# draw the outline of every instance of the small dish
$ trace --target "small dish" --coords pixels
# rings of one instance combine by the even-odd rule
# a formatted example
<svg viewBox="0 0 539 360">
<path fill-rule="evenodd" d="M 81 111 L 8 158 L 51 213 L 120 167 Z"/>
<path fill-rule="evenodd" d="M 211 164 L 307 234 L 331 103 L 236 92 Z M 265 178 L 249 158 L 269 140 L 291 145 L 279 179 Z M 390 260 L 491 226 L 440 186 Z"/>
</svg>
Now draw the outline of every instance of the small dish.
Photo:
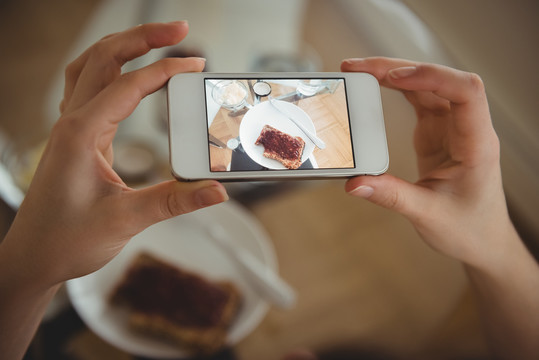
<svg viewBox="0 0 539 360">
<path fill-rule="evenodd" d="M 223 80 L 216 83 L 212 91 L 212 97 L 216 103 L 220 105 L 229 110 L 237 110 L 245 106 L 246 100 L 248 96 L 249 92 L 245 84 L 237 80 Z"/>
<path fill-rule="evenodd" d="M 272 89 L 269 83 L 268 83 L 264 81 L 257 81 L 253 86 L 253 90 L 255 94 L 261 97 L 263 97 L 267 96 L 271 93 Z"/>
</svg>

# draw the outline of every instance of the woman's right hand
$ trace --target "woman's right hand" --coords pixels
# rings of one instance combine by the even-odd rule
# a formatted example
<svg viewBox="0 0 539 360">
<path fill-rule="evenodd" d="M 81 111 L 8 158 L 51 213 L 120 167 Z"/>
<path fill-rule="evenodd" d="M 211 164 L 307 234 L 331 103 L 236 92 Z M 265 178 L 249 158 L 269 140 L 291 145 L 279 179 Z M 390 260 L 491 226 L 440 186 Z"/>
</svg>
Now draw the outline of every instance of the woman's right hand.
<svg viewBox="0 0 539 360">
<path fill-rule="evenodd" d="M 388 174 L 377 176 L 363 176 L 350 179 L 345 188 L 350 194 L 366 198 L 372 202 L 400 213 L 409 219 L 426 242 L 438 251 L 475 266 L 499 265 L 506 247 L 507 233 L 514 231 L 508 215 L 502 184 L 499 156 L 499 142 L 492 125 L 486 94 L 481 79 L 477 75 L 442 66 L 388 58 L 346 59 L 341 66 L 343 71 L 365 72 L 373 74 L 379 81 L 381 85 L 401 91 L 416 110 L 417 118 L 414 140 L 419 172 L 419 180 L 413 184 Z"/>
</svg>

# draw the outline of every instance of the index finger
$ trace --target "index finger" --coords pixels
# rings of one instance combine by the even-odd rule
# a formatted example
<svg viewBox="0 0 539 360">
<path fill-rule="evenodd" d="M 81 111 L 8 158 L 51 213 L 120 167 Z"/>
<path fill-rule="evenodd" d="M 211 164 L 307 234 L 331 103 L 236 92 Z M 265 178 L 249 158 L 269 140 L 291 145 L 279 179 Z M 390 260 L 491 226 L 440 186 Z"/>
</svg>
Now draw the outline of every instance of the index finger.
<svg viewBox="0 0 539 360">
<path fill-rule="evenodd" d="M 371 57 L 369 58 L 352 58 L 343 60 L 341 64 L 341 71 L 346 72 L 366 72 L 371 74 L 377 78 L 380 84 L 386 87 L 397 89 L 399 89 L 386 79 L 389 71 L 396 68 L 416 65 L 417 63 L 412 61 L 401 59 L 381 57 Z"/>
<path fill-rule="evenodd" d="M 129 61 L 147 53 L 152 49 L 175 44 L 182 40 L 188 34 L 188 24 L 182 21 L 167 23 L 156 23 L 140 25 L 119 33 L 112 34 L 103 38 L 88 49 L 78 58 L 69 65 L 66 70 L 66 79 L 63 104 L 68 109 L 74 109 L 91 99 L 101 90 L 120 75 L 122 66 Z"/>
<path fill-rule="evenodd" d="M 475 74 L 453 69 L 449 67 L 441 65 L 423 63 L 406 60 L 380 57 L 374 57 L 363 59 L 348 59 L 343 61 L 341 65 L 341 71 L 368 72 L 375 76 L 379 81 L 381 85 L 391 88 L 400 90 L 417 91 L 429 91 L 449 101 L 454 104 L 463 104 L 479 98 L 485 98 L 483 84 L 480 78 Z"/>
<path fill-rule="evenodd" d="M 93 100 L 69 116 L 59 120 L 78 123 L 87 130 L 82 131 L 97 136 L 104 134 L 115 135 L 110 130 L 116 126 L 119 122 L 129 116 L 143 98 L 161 88 L 174 74 L 185 72 L 199 72 L 203 70 L 205 63 L 205 59 L 199 58 L 165 58 L 140 69 L 124 74 L 96 96 Z M 105 138 L 104 143 L 108 143 L 111 139 Z"/>
<path fill-rule="evenodd" d="M 439 65 L 429 64 L 418 64 L 413 66 L 399 68 L 389 71 L 388 80 L 396 87 L 410 91 L 428 91 L 450 102 L 451 126 L 460 138 L 471 140 L 468 144 L 473 147 L 477 147 L 478 153 L 483 153 L 482 141 L 488 138 L 494 140 L 494 132 L 487 99 L 483 83 L 480 77 L 476 74 L 462 71 Z"/>
<path fill-rule="evenodd" d="M 370 73 L 377 77 L 380 83 L 385 86 L 407 92 L 429 92 L 449 102 L 450 122 L 451 127 L 461 139 L 471 140 L 467 144 L 481 148 L 482 144 L 479 140 L 490 139 L 495 143 L 496 138 L 491 119 L 487 98 L 483 84 L 479 76 L 475 74 L 454 69 L 446 66 L 415 62 L 401 59 L 381 58 L 370 58 L 366 59 L 352 59 L 343 61 L 341 67 L 343 71 L 361 71 Z"/>
</svg>

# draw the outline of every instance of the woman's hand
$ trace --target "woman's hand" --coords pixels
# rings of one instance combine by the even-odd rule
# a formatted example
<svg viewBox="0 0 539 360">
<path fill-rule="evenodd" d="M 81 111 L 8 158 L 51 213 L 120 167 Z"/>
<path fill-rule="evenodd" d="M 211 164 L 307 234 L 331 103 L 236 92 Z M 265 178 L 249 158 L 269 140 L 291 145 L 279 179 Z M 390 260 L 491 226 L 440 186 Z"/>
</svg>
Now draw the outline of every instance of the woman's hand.
<svg viewBox="0 0 539 360">
<path fill-rule="evenodd" d="M 121 69 L 126 62 L 142 55 L 155 48 L 176 44 L 186 36 L 189 28 L 185 22 L 174 23 L 141 25 L 120 33 L 109 35 L 92 46 L 67 67 L 64 98 L 61 104 L 62 115 L 54 127 L 30 188 L 3 246 L 17 259 L 31 278 L 43 284 L 52 284 L 95 271 L 112 259 L 135 234 L 156 222 L 227 200 L 227 196 L 223 187 L 217 182 L 180 183 L 173 180 L 140 190 L 130 189 L 112 169 L 112 141 L 120 121 L 129 116 L 143 97 L 159 89 L 176 73 L 202 71 L 205 59 L 191 58 L 170 58 L 161 60 L 136 71 L 122 74 Z"/>
<path fill-rule="evenodd" d="M 381 84 L 401 91 L 415 108 L 417 117 L 414 141 L 419 171 L 419 180 L 413 184 L 390 175 L 356 177 L 348 181 L 346 188 L 349 193 L 366 198 L 376 204 L 395 210 L 408 218 L 429 245 L 441 252 L 463 262 L 476 295 L 487 339 L 496 358 L 505 359 L 537 359 L 539 352 L 537 340 L 539 335 L 539 266 L 519 237 L 510 220 L 503 192 L 499 159 L 499 142 L 492 125 L 483 84 L 477 75 L 456 70 L 447 67 L 386 58 L 374 58 L 362 60 L 347 60 L 342 63 L 341 70 L 367 72 L 376 76 Z"/>
<path fill-rule="evenodd" d="M 67 68 L 64 98 L 60 106 L 62 114 L 53 129 L 48 143 L 26 196 L 8 233 L 0 246 L 0 351 L 6 358 L 15 359 L 22 357 L 42 317 L 46 307 L 62 281 L 90 273 L 102 267 L 116 255 L 134 235 L 156 222 L 227 200 L 227 193 L 218 182 L 179 183 L 173 180 L 139 190 L 130 189 L 112 169 L 112 142 L 119 123 L 131 114 L 143 97 L 159 89 L 176 73 L 202 70 L 205 62 L 202 58 L 164 59 L 136 71 L 122 74 L 121 68 L 126 62 L 144 54 L 154 48 L 175 44 L 184 38 L 189 30 L 186 22 L 176 22 L 165 24 L 147 24 L 105 37 L 86 51 Z"/>
<path fill-rule="evenodd" d="M 417 111 L 417 119 L 414 140 L 419 172 L 419 180 L 413 184 L 390 175 L 357 177 L 347 182 L 346 189 L 351 194 L 367 198 L 372 202 L 401 213 L 410 220 L 427 243 L 441 252 L 470 264 L 481 266 L 494 263 L 500 265 L 499 261 L 503 256 L 505 238 L 496 235 L 501 232 L 506 233 L 512 229 L 507 212 L 502 185 L 499 161 L 499 142 L 492 125 L 486 96 L 482 81 L 477 75 L 441 66 L 388 58 L 346 59 L 341 66 L 343 71 L 357 71 L 370 73 L 377 77 L 381 85 L 401 91 Z"/>
<path fill-rule="evenodd" d="M 539 334 L 539 266 L 519 237 L 509 218 L 501 178 L 498 139 L 493 129 L 483 84 L 477 75 L 441 66 L 387 58 L 374 58 L 362 60 L 349 60 L 342 62 L 342 71 L 361 71 L 374 74 L 382 85 L 401 91 L 415 108 L 417 115 L 414 142 L 419 170 L 419 180 L 413 184 L 390 175 L 356 177 L 348 181 L 346 188 L 349 193 L 366 198 L 376 204 L 395 210 L 408 218 L 426 242 L 438 251 L 464 262 L 470 281 L 475 292 L 487 339 L 496 358 L 505 359 L 537 359 L 539 352 L 537 341 Z"/>
</svg>

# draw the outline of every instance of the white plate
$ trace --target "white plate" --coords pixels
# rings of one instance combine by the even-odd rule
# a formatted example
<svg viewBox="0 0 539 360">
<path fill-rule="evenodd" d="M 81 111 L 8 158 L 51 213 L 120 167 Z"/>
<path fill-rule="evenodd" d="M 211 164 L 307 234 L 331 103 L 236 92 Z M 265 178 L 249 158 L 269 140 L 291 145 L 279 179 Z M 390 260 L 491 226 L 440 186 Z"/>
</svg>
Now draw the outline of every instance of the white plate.
<svg viewBox="0 0 539 360">
<path fill-rule="evenodd" d="M 270 169 L 287 169 L 279 161 L 267 158 L 263 156 L 264 148 L 262 145 L 255 145 L 255 143 L 265 125 L 269 125 L 283 132 L 295 137 L 299 135 L 305 142 L 305 147 L 302 156 L 302 163 L 310 157 L 315 147 L 314 143 L 288 118 L 270 105 L 269 100 L 256 105 L 245 114 L 240 125 L 239 135 L 242 146 L 251 159 L 263 166 Z M 280 108 L 303 125 L 314 134 L 316 134 L 316 129 L 310 117 L 305 111 L 294 104 L 283 101 L 275 100 Z"/>
<path fill-rule="evenodd" d="M 255 218 L 240 206 L 230 202 L 203 209 L 156 224 L 134 237 L 116 258 L 100 270 L 87 276 L 72 280 L 67 283 L 67 290 L 73 306 L 89 328 L 106 341 L 128 353 L 147 357 L 170 358 L 180 358 L 188 356 L 187 352 L 160 341 L 130 331 L 127 324 L 128 312 L 116 306 L 111 306 L 108 301 L 112 289 L 119 280 L 132 258 L 144 249 L 187 270 L 195 271 L 212 280 L 229 279 L 238 286 L 244 297 L 241 309 L 228 334 L 227 343 L 231 345 L 238 342 L 252 331 L 261 322 L 269 306 L 251 289 L 233 262 L 208 238 L 201 224 L 213 222 L 218 223 L 225 228 L 233 243 L 248 250 L 272 269 L 277 270 L 275 254 L 269 239 Z"/>
</svg>

